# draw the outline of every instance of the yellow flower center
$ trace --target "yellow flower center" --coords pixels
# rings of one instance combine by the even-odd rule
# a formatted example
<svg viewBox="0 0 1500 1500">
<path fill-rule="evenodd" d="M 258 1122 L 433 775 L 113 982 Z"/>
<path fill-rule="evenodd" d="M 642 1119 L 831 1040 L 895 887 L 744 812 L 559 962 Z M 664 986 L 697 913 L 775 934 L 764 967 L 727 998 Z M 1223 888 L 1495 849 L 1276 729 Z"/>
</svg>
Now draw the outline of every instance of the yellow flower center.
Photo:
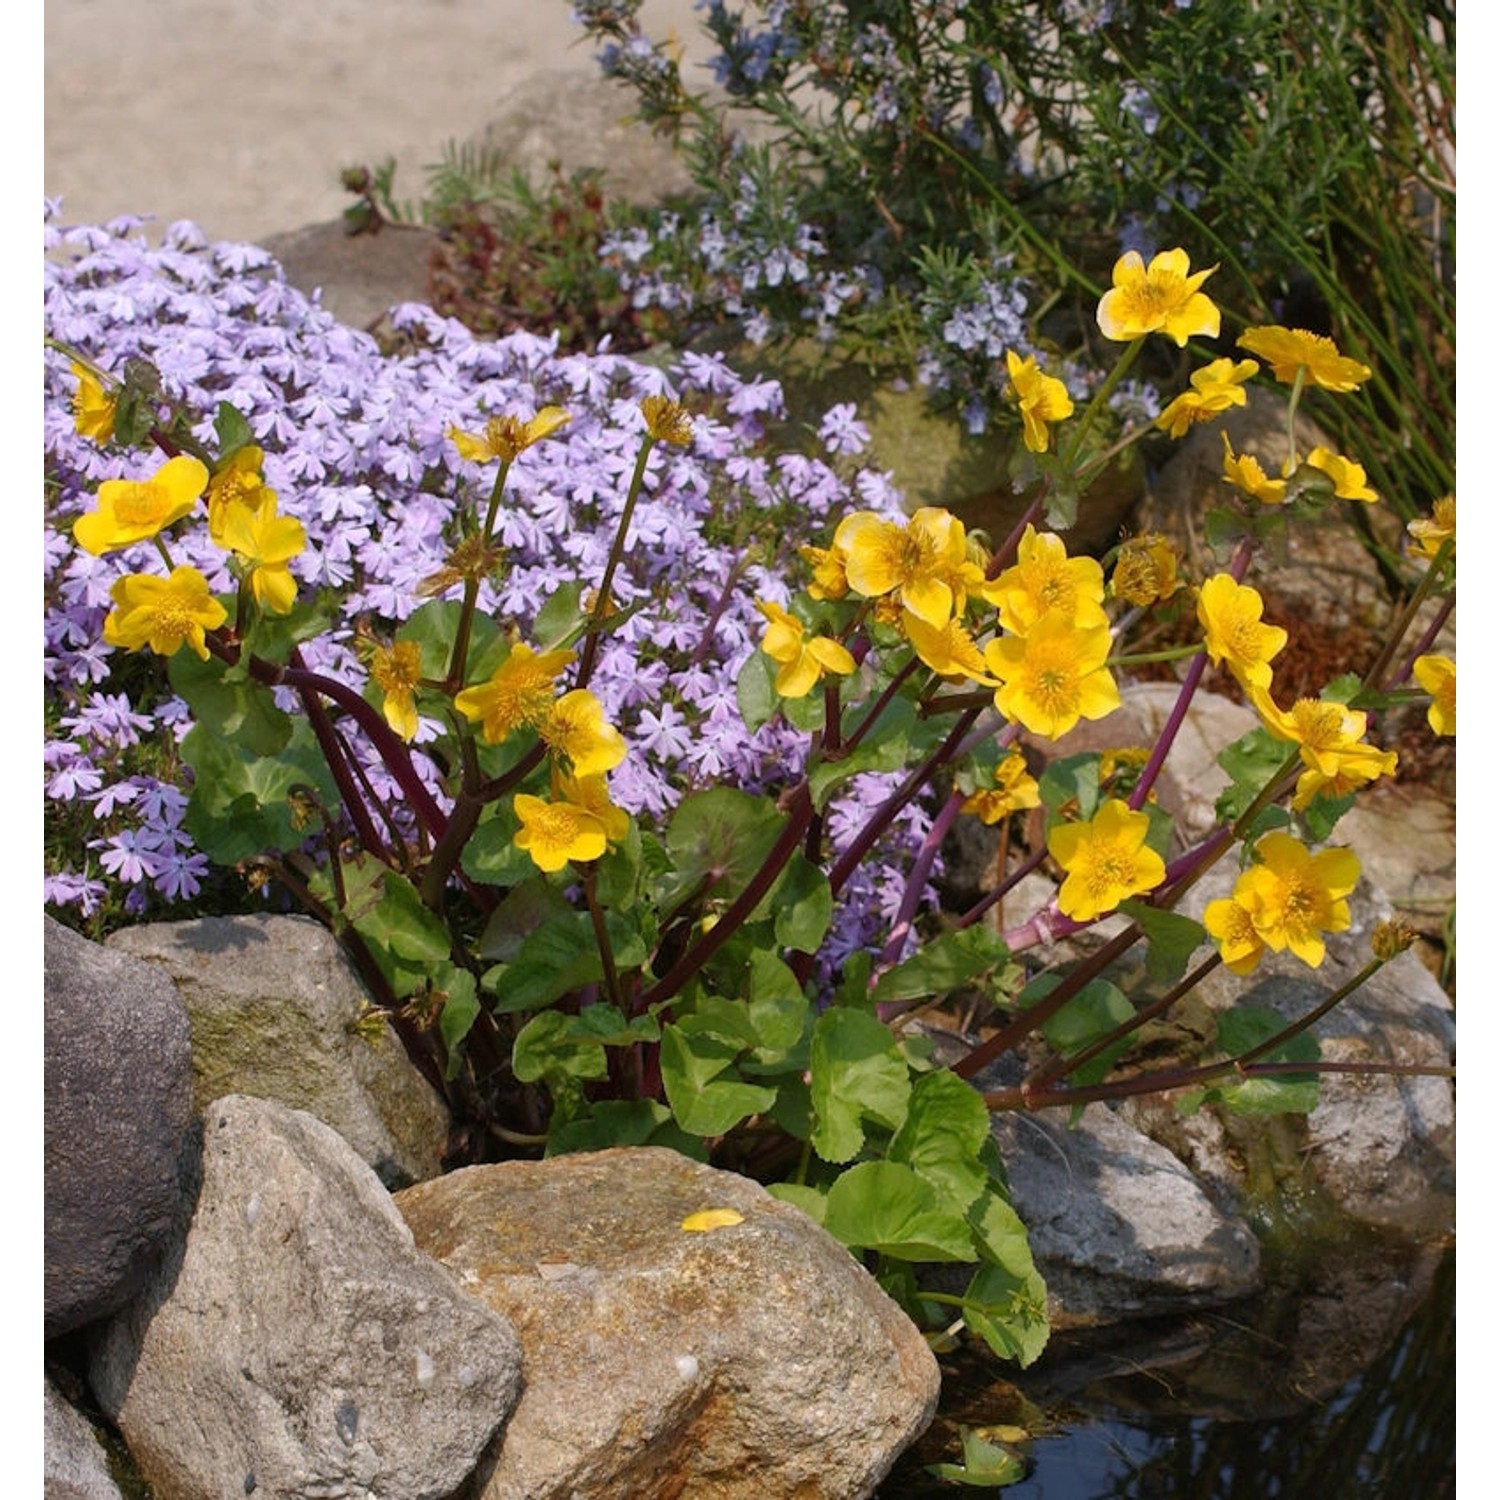
<svg viewBox="0 0 1500 1500">
<path fill-rule="evenodd" d="M 171 506 L 171 497 L 154 481 L 144 481 L 127 489 L 116 499 L 114 507 L 116 516 L 119 521 L 135 526 L 153 526 Z"/>
<path fill-rule="evenodd" d="M 1299 742 L 1313 749 L 1332 749 L 1343 741 L 1343 715 L 1337 705 L 1324 703 L 1315 699 L 1300 699 L 1294 705 L 1290 714 Z"/>
<path fill-rule="evenodd" d="M 371 675 L 378 687 L 386 694 L 399 692 L 410 693 L 418 686 L 420 674 L 420 649 L 414 642 L 399 642 L 391 650 L 378 649 L 371 665 Z"/>
<path fill-rule="evenodd" d="M 154 635 L 176 638 L 179 642 L 189 637 L 196 623 L 194 608 L 190 602 L 168 591 L 162 595 L 151 611 L 151 628 Z"/>
</svg>

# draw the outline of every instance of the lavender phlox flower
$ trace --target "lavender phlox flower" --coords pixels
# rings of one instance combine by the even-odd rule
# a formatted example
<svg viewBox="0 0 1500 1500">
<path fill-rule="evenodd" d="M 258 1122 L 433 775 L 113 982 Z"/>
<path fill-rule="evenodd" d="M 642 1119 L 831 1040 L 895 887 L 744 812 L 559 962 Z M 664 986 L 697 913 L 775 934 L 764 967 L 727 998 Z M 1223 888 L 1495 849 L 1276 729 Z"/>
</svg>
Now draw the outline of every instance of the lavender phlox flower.
<svg viewBox="0 0 1500 1500">
<path fill-rule="evenodd" d="M 105 839 L 90 841 L 89 847 L 100 852 L 100 865 L 107 872 L 123 882 L 134 884 L 153 879 L 159 868 L 157 860 L 162 841 L 161 834 L 152 828 L 122 830 Z"/>
<path fill-rule="evenodd" d="M 49 905 L 62 906 L 77 905 L 85 918 L 92 916 L 103 903 L 109 892 L 105 882 L 71 870 L 66 870 L 44 876 L 44 902 Z"/>
<path fill-rule="evenodd" d="M 855 403 L 838 403 L 829 409 L 818 430 L 818 438 L 831 454 L 851 454 L 863 451 L 871 441 L 868 427 L 857 419 Z"/>
</svg>

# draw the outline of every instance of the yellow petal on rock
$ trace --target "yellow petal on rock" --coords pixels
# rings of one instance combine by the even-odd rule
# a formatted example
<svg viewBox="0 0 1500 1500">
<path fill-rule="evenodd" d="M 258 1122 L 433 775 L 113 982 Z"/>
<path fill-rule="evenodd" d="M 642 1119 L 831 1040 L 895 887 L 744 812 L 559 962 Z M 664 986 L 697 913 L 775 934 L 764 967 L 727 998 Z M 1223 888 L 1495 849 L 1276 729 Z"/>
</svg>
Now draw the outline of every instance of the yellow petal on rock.
<svg viewBox="0 0 1500 1500">
<path fill-rule="evenodd" d="M 743 1223 L 743 1215 L 734 1209 L 726 1208 L 702 1210 L 688 1216 L 682 1221 L 681 1228 L 686 1231 L 695 1232 L 706 1232 Z"/>
</svg>

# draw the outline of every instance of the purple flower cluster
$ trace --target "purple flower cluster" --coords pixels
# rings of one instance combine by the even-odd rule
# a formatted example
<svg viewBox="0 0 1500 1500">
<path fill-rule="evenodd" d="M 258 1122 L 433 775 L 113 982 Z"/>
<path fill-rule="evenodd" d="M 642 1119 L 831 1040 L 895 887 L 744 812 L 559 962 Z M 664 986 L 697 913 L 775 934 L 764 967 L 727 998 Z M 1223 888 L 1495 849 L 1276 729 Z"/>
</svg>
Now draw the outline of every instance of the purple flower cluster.
<svg viewBox="0 0 1500 1500">
<path fill-rule="evenodd" d="M 855 507 L 901 516 L 901 500 L 887 476 L 854 461 L 868 436 L 850 408 L 834 408 L 818 429 L 825 456 L 767 452 L 764 424 L 784 414 L 779 384 L 740 376 L 719 356 L 685 353 L 666 371 L 610 353 L 559 355 L 554 339 L 523 333 L 490 343 L 417 303 L 395 308 L 391 320 L 411 352 L 391 354 L 290 286 L 270 256 L 253 246 L 208 243 L 192 224 L 176 223 L 153 249 L 130 218 L 101 227 L 59 229 L 49 206 L 47 241 L 45 284 L 46 332 L 114 373 L 138 357 L 160 370 L 164 395 L 203 415 L 197 434 L 210 443 L 219 402 L 239 409 L 265 451 L 265 478 L 309 538 L 291 570 L 330 612 L 330 628 L 302 648 L 308 666 L 362 689 L 366 675 L 353 650 L 356 619 L 384 636 L 418 604 L 417 585 L 444 565 L 459 509 L 484 503 L 493 473 L 459 459 L 447 430 L 481 428 L 487 416 L 563 405 L 570 423 L 514 463 L 497 529 L 507 566 L 481 593 L 481 610 L 526 635 L 538 608 L 563 583 L 600 580 L 642 433 L 641 396 L 667 391 L 697 413 L 691 446 L 654 448 L 616 591 L 622 604 L 644 606 L 605 641 L 590 684 L 632 748 L 610 784 L 617 801 L 650 822 L 665 816 L 686 791 L 719 783 L 773 793 L 801 770 L 806 739 L 777 720 L 750 734 L 737 709 L 735 679 L 765 629 L 754 598 L 784 602 L 803 577 L 798 544 L 824 541 L 841 516 Z M 45 681 L 48 702 L 43 784 L 53 821 L 46 900 L 90 912 L 110 896 L 135 913 L 193 900 L 206 867 L 182 826 L 187 784 L 174 748 L 190 726 L 185 705 L 165 685 L 159 659 L 111 650 L 99 642 L 111 584 L 124 573 L 163 570 L 147 543 L 94 559 L 72 544 L 70 528 L 104 478 L 152 473 L 159 457 L 90 443 L 75 432 L 69 359 L 53 350 L 46 355 Z M 881 941 L 927 817 L 913 808 L 850 886 L 825 961 Z M 852 782 L 829 816 L 836 847 L 864 824 L 895 778 L 869 775 Z M 170 540 L 175 559 L 200 567 L 217 590 L 234 584 L 202 527 L 179 527 Z M 441 796 L 437 767 L 418 755 L 424 777 Z M 372 751 L 368 768 L 377 791 L 384 783 Z"/>
</svg>

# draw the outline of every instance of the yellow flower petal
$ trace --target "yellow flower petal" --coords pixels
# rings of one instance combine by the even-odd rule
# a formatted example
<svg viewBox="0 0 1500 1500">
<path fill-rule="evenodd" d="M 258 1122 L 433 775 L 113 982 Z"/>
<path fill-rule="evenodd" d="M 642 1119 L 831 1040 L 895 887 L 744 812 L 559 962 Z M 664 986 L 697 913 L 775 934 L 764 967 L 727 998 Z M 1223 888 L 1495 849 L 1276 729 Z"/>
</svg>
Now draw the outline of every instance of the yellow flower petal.
<svg viewBox="0 0 1500 1500">
<path fill-rule="evenodd" d="M 744 1216 L 736 1210 L 728 1208 L 720 1208 L 700 1211 L 689 1215 L 681 1223 L 681 1229 L 691 1232 L 708 1232 L 721 1228 L 734 1226 L 744 1222 Z"/>
</svg>

